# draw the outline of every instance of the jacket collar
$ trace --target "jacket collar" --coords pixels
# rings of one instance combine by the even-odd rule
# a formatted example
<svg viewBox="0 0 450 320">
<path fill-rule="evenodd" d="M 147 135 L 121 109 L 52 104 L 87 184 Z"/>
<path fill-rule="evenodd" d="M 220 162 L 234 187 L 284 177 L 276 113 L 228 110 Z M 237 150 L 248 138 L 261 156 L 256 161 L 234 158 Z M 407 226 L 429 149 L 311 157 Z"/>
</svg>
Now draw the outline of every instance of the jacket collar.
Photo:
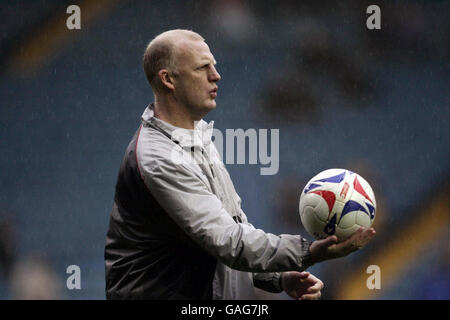
<svg viewBox="0 0 450 320">
<path fill-rule="evenodd" d="M 208 123 L 202 119 L 196 123 L 194 129 L 185 129 L 174 126 L 158 118 L 154 117 L 154 105 L 150 104 L 145 110 L 142 116 L 142 121 L 151 125 L 162 131 L 174 141 L 179 144 L 183 148 L 190 148 L 194 147 L 205 148 L 210 144 L 213 131 L 214 121 Z"/>
</svg>

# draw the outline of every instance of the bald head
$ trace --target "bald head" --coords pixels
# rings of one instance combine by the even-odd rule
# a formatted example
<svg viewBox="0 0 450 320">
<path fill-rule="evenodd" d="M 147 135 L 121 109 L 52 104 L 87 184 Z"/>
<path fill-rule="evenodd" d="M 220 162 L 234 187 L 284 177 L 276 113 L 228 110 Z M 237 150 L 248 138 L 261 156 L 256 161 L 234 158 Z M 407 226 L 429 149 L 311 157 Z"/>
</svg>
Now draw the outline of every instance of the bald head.
<svg viewBox="0 0 450 320">
<path fill-rule="evenodd" d="M 204 38 L 198 34 L 189 30 L 177 29 L 164 32 L 155 37 L 148 45 L 144 54 L 144 70 L 147 78 L 154 91 L 157 91 L 161 89 L 162 83 L 157 75 L 161 69 L 166 69 L 173 72 L 176 72 L 176 64 L 175 60 L 177 48 L 183 45 L 187 41 L 204 41 Z"/>
</svg>

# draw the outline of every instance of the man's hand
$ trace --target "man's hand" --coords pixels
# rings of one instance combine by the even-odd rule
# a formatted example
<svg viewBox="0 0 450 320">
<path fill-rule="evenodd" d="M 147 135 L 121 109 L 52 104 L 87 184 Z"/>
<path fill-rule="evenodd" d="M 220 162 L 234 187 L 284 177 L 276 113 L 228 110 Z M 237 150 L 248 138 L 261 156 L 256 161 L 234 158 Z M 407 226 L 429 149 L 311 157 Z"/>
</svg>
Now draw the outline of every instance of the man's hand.
<svg viewBox="0 0 450 320">
<path fill-rule="evenodd" d="M 342 242 L 338 242 L 338 238 L 335 236 L 331 236 L 321 240 L 317 240 L 312 243 L 310 247 L 311 257 L 312 264 L 326 260 L 342 257 L 347 255 L 355 251 L 360 249 L 369 242 L 369 241 L 376 233 L 374 229 L 372 228 L 369 229 L 361 227 L 349 238 Z"/>
<path fill-rule="evenodd" d="M 294 271 L 290 272 L 283 272 L 281 275 L 281 285 L 284 291 L 291 297 L 298 300 L 316 300 L 320 298 L 321 294 L 321 290 L 324 286 L 322 281 L 314 276 L 308 272 L 299 272 Z"/>
</svg>

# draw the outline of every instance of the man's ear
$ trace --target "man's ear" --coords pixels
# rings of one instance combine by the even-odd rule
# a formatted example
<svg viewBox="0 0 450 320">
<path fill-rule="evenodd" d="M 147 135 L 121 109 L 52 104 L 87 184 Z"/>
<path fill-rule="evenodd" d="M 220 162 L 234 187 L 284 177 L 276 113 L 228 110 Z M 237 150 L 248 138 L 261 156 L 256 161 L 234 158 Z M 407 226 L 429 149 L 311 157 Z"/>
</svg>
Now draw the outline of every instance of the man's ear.
<svg viewBox="0 0 450 320">
<path fill-rule="evenodd" d="M 167 69 L 161 69 L 158 73 L 159 78 L 163 85 L 165 87 L 171 90 L 175 89 L 174 88 L 173 80 Z"/>
</svg>

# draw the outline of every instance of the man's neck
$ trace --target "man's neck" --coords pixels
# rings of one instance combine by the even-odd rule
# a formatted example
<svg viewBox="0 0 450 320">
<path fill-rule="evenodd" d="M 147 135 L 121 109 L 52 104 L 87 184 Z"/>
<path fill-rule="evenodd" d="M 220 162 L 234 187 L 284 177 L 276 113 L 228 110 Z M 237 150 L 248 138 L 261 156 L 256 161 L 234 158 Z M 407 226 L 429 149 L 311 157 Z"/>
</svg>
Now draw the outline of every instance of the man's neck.
<svg viewBox="0 0 450 320">
<path fill-rule="evenodd" d="M 154 109 L 154 116 L 159 119 L 164 121 L 176 127 L 181 128 L 190 129 L 194 129 L 195 121 L 199 121 L 202 119 L 194 116 L 188 112 L 187 108 L 183 107 L 176 103 L 163 99 L 155 98 Z"/>
</svg>

